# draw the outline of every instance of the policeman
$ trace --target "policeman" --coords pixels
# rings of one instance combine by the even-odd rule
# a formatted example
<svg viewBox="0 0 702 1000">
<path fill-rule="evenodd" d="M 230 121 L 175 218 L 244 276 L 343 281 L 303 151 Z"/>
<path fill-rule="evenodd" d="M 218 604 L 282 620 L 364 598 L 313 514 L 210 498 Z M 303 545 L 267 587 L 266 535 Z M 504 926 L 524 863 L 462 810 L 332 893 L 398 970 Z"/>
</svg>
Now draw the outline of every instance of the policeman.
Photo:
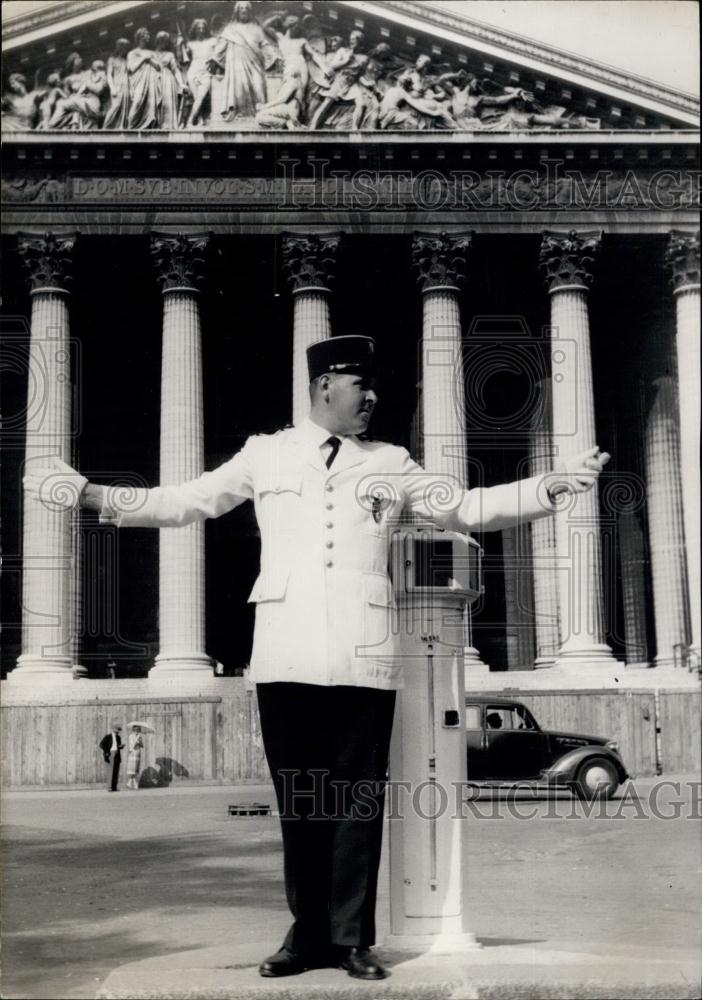
<svg viewBox="0 0 702 1000">
<path fill-rule="evenodd" d="M 254 502 L 262 543 L 260 573 L 249 600 L 257 605 L 250 676 L 256 684 L 264 746 L 275 787 L 282 825 L 286 895 L 294 920 L 280 950 L 261 963 L 260 975 L 274 977 L 296 974 L 313 967 L 339 966 L 357 979 L 382 979 L 387 974 L 371 949 L 375 938 L 374 913 L 381 840 L 384 788 L 396 689 L 401 684 L 401 668 L 388 622 L 394 600 L 388 573 L 389 524 L 405 508 L 452 531 L 496 530 L 552 513 L 557 493 L 590 489 L 609 457 L 595 448 L 562 463 L 558 473 L 491 488 L 469 490 L 426 473 L 401 446 L 363 440 L 377 400 L 372 339 L 346 335 L 314 344 L 308 350 L 311 414 L 294 428 L 249 438 L 240 452 L 218 468 L 184 484 L 137 491 L 126 507 L 115 491 L 93 485 L 63 463 L 26 475 L 25 488 L 38 499 L 60 479 L 73 479 L 73 489 L 83 505 L 100 511 L 101 521 L 126 526 L 173 527 L 224 514 L 249 498 Z"/>
</svg>

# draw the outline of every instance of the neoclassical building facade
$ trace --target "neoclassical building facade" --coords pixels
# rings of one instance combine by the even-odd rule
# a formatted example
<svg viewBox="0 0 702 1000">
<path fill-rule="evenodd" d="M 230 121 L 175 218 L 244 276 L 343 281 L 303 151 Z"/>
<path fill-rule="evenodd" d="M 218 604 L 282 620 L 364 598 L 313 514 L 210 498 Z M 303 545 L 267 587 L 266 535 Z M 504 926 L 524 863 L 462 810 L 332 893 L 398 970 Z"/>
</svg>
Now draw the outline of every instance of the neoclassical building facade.
<svg viewBox="0 0 702 1000">
<path fill-rule="evenodd" d="M 383 360 L 382 400 L 374 433 L 408 446 L 420 458 L 440 444 L 466 483 L 475 487 L 546 471 L 563 455 L 599 444 L 614 456 L 598 492 L 580 496 L 550 520 L 482 538 L 485 593 L 466 622 L 467 684 L 496 684 L 514 670 L 525 687 L 547 673 L 549 687 L 604 684 L 632 670 L 638 684 L 692 683 L 700 664 L 698 104 L 686 95 L 415 2 L 249 4 L 57 2 L 5 25 L 4 135 L 5 347 L 9 406 L 5 423 L 4 676 L 27 691 L 115 673 L 175 685 L 243 670 L 250 646 L 253 616 L 246 599 L 256 573 L 258 532 L 245 508 L 209 525 L 118 534 L 87 516 L 21 502 L 23 468 L 55 454 L 127 496 L 135 485 L 182 482 L 232 455 L 249 435 L 298 421 L 307 408 L 306 346 L 317 339 L 352 332 L 374 335 Z M 431 375 L 449 363 L 450 379 Z M 458 441 L 445 428 L 466 428 Z"/>
</svg>

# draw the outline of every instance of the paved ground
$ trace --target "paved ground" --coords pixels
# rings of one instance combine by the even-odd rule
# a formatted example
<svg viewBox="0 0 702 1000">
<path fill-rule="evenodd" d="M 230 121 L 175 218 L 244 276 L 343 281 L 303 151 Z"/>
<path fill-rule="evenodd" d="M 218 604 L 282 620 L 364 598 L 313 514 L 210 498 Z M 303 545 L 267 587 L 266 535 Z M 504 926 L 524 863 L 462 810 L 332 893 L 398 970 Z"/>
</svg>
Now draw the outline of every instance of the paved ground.
<svg viewBox="0 0 702 1000">
<path fill-rule="evenodd" d="M 280 876 L 281 852 L 276 818 L 228 818 L 226 806 L 232 801 L 274 801 L 268 788 L 176 788 L 111 795 L 105 791 L 8 793 L 2 802 L 5 827 L 3 989 L 4 998 L 177 997 L 338 997 L 370 992 L 374 996 L 530 997 L 699 996 L 701 868 L 699 829 L 699 786 L 682 777 L 659 795 L 657 811 L 681 815 L 669 820 L 653 815 L 651 795 L 655 779 L 638 780 L 627 796 L 589 817 L 569 798 L 532 800 L 524 795 L 511 805 L 483 794 L 466 820 L 466 897 L 471 908 L 470 925 L 485 948 L 449 969 L 444 961 L 388 954 L 394 975 L 382 984 L 356 984 L 339 971 L 327 970 L 273 983 L 256 976 L 256 960 L 276 948 L 288 923 Z M 387 927 L 387 899 L 384 892 L 379 905 L 379 928 Z"/>
</svg>

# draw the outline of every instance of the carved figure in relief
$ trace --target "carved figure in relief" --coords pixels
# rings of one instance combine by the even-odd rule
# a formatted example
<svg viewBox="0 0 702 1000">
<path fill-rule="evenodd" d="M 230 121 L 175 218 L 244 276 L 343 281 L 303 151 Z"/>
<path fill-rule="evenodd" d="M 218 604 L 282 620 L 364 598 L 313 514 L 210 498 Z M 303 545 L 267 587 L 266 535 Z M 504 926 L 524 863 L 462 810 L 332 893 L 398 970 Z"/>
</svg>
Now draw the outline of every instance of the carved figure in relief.
<svg viewBox="0 0 702 1000">
<path fill-rule="evenodd" d="M 158 117 L 158 128 L 165 130 L 174 130 L 178 127 L 180 103 L 185 89 L 185 81 L 171 47 L 171 39 L 169 33 L 165 31 L 159 31 L 156 36 L 155 43 L 155 56 L 161 68 L 158 90 L 159 96 L 157 109 Z"/>
<path fill-rule="evenodd" d="M 52 116 L 48 124 L 49 129 L 93 130 L 99 128 L 104 115 L 103 102 L 108 90 L 105 62 L 101 60 L 94 60 L 89 70 L 82 71 L 83 61 L 79 53 L 72 53 L 67 60 L 68 73 L 62 82 L 69 96 L 57 98 Z"/>
<path fill-rule="evenodd" d="M 232 20 L 223 28 L 215 46 L 210 64 L 213 73 L 223 70 L 223 83 L 220 105 L 216 110 L 225 121 L 232 121 L 237 117 L 254 118 L 258 106 L 267 103 L 266 71 L 276 60 L 277 54 L 271 41 L 254 17 L 252 5 L 248 0 L 239 0 L 234 6 Z"/>
<path fill-rule="evenodd" d="M 128 39 L 120 38 L 116 41 L 113 55 L 109 57 L 107 64 L 107 81 L 110 93 L 110 104 L 106 113 L 103 125 L 104 129 L 126 129 L 128 125 L 130 101 L 129 96 L 129 74 L 127 64 L 127 56 L 130 44 Z"/>
<path fill-rule="evenodd" d="M 187 121 L 189 127 L 205 123 L 208 116 L 208 108 L 211 98 L 213 76 L 211 65 L 216 39 L 208 34 L 207 22 L 199 17 L 192 22 L 188 39 L 184 47 L 184 55 L 187 66 L 186 79 L 193 101 Z"/>
<path fill-rule="evenodd" d="M 414 66 L 405 68 L 398 77 L 398 83 L 409 82 L 409 87 L 405 88 L 409 92 L 415 97 L 421 97 L 427 88 L 429 84 L 428 72 L 431 64 L 431 57 L 426 54 L 420 54 L 415 61 Z"/>
<path fill-rule="evenodd" d="M 261 123 L 260 115 L 279 105 L 295 102 L 296 108 L 302 109 L 306 100 L 310 79 L 313 78 L 318 86 L 328 86 L 331 81 L 328 75 L 323 57 L 309 43 L 303 32 L 303 23 L 299 17 L 275 15 L 265 21 L 263 27 L 267 34 L 276 42 L 281 58 L 283 75 L 278 93 L 273 101 L 261 105 L 257 119 Z M 296 115 L 299 121 L 299 110 Z"/>
<path fill-rule="evenodd" d="M 566 117 L 567 108 L 560 106 L 544 106 L 534 99 L 534 95 L 522 88 L 505 87 L 501 101 L 497 98 L 484 98 L 481 107 L 487 108 L 489 103 L 494 109 L 499 103 L 505 105 L 503 110 L 497 113 L 487 110 L 482 116 L 482 128 L 491 131 L 507 131 L 540 127 L 563 129 L 581 126 L 582 119 L 580 115 L 573 118 Z"/>
<path fill-rule="evenodd" d="M 339 123 L 339 116 L 347 116 L 349 108 L 344 105 L 356 105 L 360 95 L 356 85 L 367 65 L 369 57 L 361 54 L 359 50 L 364 40 L 364 34 L 359 30 L 355 30 L 350 33 L 347 46 L 340 46 L 327 60 L 327 71 L 331 76 L 330 85 L 320 91 L 322 100 L 310 122 L 310 127 L 314 129 L 325 127 L 330 128 L 345 127 Z"/>
<path fill-rule="evenodd" d="M 380 105 L 383 96 L 390 85 L 386 78 L 394 66 L 394 61 L 389 45 L 385 43 L 380 43 L 370 52 L 357 82 L 351 90 L 354 101 L 354 109 L 351 126 L 355 130 L 373 130 L 378 128 Z"/>
<path fill-rule="evenodd" d="M 422 53 L 417 58 L 413 67 L 408 67 L 397 76 L 397 84 L 401 89 L 392 88 L 392 97 L 386 102 L 384 111 L 379 117 L 380 128 L 414 128 L 422 130 L 438 126 L 450 129 L 457 129 L 458 125 L 451 112 L 450 106 L 451 92 L 444 82 L 443 78 L 430 73 L 431 57 Z"/>
<path fill-rule="evenodd" d="M 161 64 L 155 53 L 150 47 L 150 35 L 147 29 L 142 27 L 135 32 L 134 48 L 127 54 L 127 65 L 129 76 L 129 106 L 128 129 L 155 129 L 159 127 L 159 109 Z"/>
<path fill-rule="evenodd" d="M 567 106 L 541 104 L 530 91 L 517 86 L 503 87 L 446 63 L 437 69 L 431 55 L 422 52 L 411 62 L 394 54 L 386 41 L 364 52 L 364 32 L 352 30 L 346 43 L 339 35 L 326 36 L 318 18 L 277 12 L 259 23 L 252 0 L 240 0 L 208 19 L 194 18 L 187 40 L 183 26 L 174 20 L 174 33 L 160 32 L 152 51 L 148 29 L 138 29 L 131 51 L 126 39 L 117 39 L 106 66 L 97 58 L 86 71 L 79 53 L 70 54 L 63 75 L 52 70 L 42 84 L 36 76 L 32 91 L 23 72 L 10 73 L 2 99 L 2 122 L 6 131 L 40 129 L 172 130 L 209 126 L 215 128 L 236 120 L 236 129 L 265 128 L 351 130 L 394 129 L 404 131 L 436 129 L 496 131 L 521 131 L 529 129 L 600 129 L 600 120 L 573 113 Z M 268 100 L 267 73 L 278 65 L 282 69 L 280 84 Z"/>
<path fill-rule="evenodd" d="M 437 123 L 448 129 L 455 129 L 459 126 L 448 109 L 448 95 L 441 88 L 425 90 L 424 95 L 420 97 L 414 96 L 412 89 L 412 80 L 407 76 L 401 76 L 394 85 L 387 90 L 380 104 L 378 122 L 380 129 L 405 129 L 410 128 L 425 129 Z"/>
<path fill-rule="evenodd" d="M 43 95 L 39 104 L 39 119 L 35 129 L 39 130 L 44 130 L 48 128 L 58 100 L 67 96 L 63 86 L 60 72 L 55 71 L 48 74 L 45 85 L 42 89 Z"/>
<path fill-rule="evenodd" d="M 449 92 L 451 111 L 460 128 L 482 128 L 484 117 L 498 117 L 500 113 L 493 110 L 513 103 L 515 99 L 515 91 L 519 88 L 505 88 L 502 93 L 486 93 L 487 89 L 490 85 L 489 81 L 481 81 L 473 74 L 462 70 L 443 74 L 438 79 Z"/>
<path fill-rule="evenodd" d="M 322 92 L 327 90 L 333 72 L 330 63 L 336 53 L 342 45 L 343 41 L 342 37 L 338 35 L 333 35 L 328 37 L 322 37 L 321 40 L 313 39 L 316 49 L 323 54 L 325 69 L 325 76 L 310 78 L 306 102 L 307 121 L 311 121 L 323 100 Z"/>
<path fill-rule="evenodd" d="M 58 179 L 45 177 L 37 180 L 21 177 L 23 178 L 2 179 L 2 199 L 9 202 L 56 202 L 62 200 L 64 193 L 64 186 Z"/>
<path fill-rule="evenodd" d="M 2 127 L 8 131 L 26 131 L 34 128 L 38 120 L 38 105 L 45 92 L 35 90 L 28 91 L 26 77 L 20 73 L 11 73 L 8 80 L 8 90 L 3 94 L 1 106 L 2 114 Z"/>
</svg>

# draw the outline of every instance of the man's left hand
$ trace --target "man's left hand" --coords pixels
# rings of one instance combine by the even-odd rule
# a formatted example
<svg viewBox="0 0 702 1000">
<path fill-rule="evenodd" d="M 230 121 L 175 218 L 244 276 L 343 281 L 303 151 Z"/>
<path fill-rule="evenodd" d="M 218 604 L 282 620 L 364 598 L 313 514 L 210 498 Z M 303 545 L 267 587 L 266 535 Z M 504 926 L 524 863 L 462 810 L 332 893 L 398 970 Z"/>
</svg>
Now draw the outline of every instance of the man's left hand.
<svg viewBox="0 0 702 1000">
<path fill-rule="evenodd" d="M 564 493 L 581 493 L 586 492 L 592 488 L 604 467 L 609 462 L 611 455 L 606 452 L 600 452 L 599 447 L 596 446 L 586 451 L 563 459 L 555 463 L 553 472 L 546 475 L 546 483 L 549 495 L 552 499 Z"/>
</svg>

